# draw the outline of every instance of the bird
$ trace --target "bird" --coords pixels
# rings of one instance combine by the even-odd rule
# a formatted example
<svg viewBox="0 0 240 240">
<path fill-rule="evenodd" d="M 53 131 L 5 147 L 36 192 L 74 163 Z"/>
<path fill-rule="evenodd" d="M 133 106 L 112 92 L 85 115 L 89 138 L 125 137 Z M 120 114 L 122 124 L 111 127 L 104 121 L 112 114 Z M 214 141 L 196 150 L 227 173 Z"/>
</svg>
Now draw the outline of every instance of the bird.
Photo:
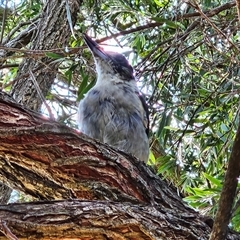
<svg viewBox="0 0 240 240">
<path fill-rule="evenodd" d="M 77 116 L 77 121 L 80 132 L 122 151 L 128 154 L 133 155 L 143 162 L 147 162 L 149 157 L 149 142 L 148 138 L 149 130 L 149 114 L 147 105 L 144 97 L 138 89 L 132 66 L 128 62 L 126 58 L 120 53 L 104 50 L 99 44 L 86 34 L 84 32 L 83 39 L 90 50 L 93 56 L 96 68 L 97 78 L 95 85 L 87 92 L 79 104 Z"/>
</svg>

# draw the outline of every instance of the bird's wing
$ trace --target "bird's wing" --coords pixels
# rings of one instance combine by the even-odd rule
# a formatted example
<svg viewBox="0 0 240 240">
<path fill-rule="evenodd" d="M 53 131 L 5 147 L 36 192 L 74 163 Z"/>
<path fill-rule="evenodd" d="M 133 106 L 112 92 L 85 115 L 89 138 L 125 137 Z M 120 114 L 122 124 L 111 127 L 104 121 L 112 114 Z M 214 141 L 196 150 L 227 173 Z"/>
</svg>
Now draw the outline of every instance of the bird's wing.
<svg viewBox="0 0 240 240">
<path fill-rule="evenodd" d="M 147 136 L 149 136 L 149 113 L 148 106 L 146 102 L 145 97 L 142 93 L 138 92 L 137 93 L 137 94 L 142 104 L 143 108 L 145 112 L 144 117 L 144 122 L 143 122 L 144 124 Z"/>
</svg>

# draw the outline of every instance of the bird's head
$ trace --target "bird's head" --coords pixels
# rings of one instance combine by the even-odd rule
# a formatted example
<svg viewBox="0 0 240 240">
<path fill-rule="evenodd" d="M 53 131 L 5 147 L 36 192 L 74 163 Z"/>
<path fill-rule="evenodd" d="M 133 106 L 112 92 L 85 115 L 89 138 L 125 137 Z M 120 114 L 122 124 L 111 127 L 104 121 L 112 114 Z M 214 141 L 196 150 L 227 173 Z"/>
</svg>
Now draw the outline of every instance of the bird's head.
<svg viewBox="0 0 240 240">
<path fill-rule="evenodd" d="M 115 52 L 107 51 L 106 51 L 101 47 L 93 40 L 86 34 L 83 34 L 83 37 L 87 45 L 93 54 L 96 66 L 98 77 L 106 75 L 115 76 L 116 76 L 122 80 L 127 81 L 133 80 L 134 79 L 132 66 L 128 63 L 127 59 L 121 54 Z"/>
</svg>

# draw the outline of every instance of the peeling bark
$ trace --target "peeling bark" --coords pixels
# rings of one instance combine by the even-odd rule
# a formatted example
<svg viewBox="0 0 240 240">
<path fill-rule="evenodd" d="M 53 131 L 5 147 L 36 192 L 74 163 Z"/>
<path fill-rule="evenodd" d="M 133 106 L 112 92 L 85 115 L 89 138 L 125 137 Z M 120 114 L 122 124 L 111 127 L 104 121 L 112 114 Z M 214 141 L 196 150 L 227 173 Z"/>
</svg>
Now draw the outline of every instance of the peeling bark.
<svg viewBox="0 0 240 240">
<path fill-rule="evenodd" d="M 159 203 L 164 204 L 169 207 L 175 207 L 178 211 L 189 209 L 183 204 L 175 204 L 181 199 L 176 194 L 177 191 L 169 186 L 158 178 L 143 162 L 139 162 L 137 159 L 103 144 L 65 126 L 49 120 L 36 113 L 26 109 L 13 102 L 0 100 L 0 162 L 1 166 L 0 171 L 1 174 L 0 179 L 9 183 L 12 187 L 25 192 L 35 197 L 42 199 L 64 199 L 69 198 L 92 199 L 108 199 L 120 201 L 142 202 L 155 204 Z"/>
<path fill-rule="evenodd" d="M 47 1 L 40 15 L 36 17 L 29 22 L 29 26 L 14 38 L 10 40 L 11 35 L 3 40 L 4 49 L 0 49 L 0 66 L 5 62 L 7 57 L 14 53 L 8 49 L 8 52 L 5 48 L 21 48 L 30 43 L 30 50 L 44 50 L 67 46 L 67 44 L 71 35 L 69 24 L 67 20 L 66 1 L 62 0 L 58 0 L 54 1 Z M 52 60 L 46 57 L 35 56 L 31 55 L 31 57 L 24 59 L 19 68 L 18 72 L 11 89 L 11 93 L 16 101 L 23 104 L 29 108 L 40 111 L 44 96 L 46 96 L 52 85 L 57 72 L 58 63 L 50 64 Z M 82 0 L 68 1 L 70 13 L 71 11 L 73 25 L 75 24 Z M 34 72 L 35 74 L 34 79 L 32 79 L 30 72 Z M 0 184 L 1 189 L 5 189 L 6 187 Z"/>
<path fill-rule="evenodd" d="M 4 206 L 0 206 L 0 215 L 13 234 L 19 238 L 36 239 L 57 239 L 60 235 L 62 239 L 93 239 L 97 240 L 114 239 L 120 240 L 127 239 L 136 240 L 167 239 L 201 239 L 203 240 L 208 239 L 206 233 L 209 233 L 210 228 L 193 214 L 187 215 L 181 215 L 177 216 L 171 213 L 167 214 L 163 209 L 148 205 L 135 205 L 128 203 L 121 203 L 111 202 L 70 200 L 68 201 L 47 202 L 20 204 L 12 204 Z M 0 235 L 0 240 L 5 238 Z M 188 226 L 191 222 L 191 227 Z M 27 229 L 24 231 L 21 229 Z"/>
<path fill-rule="evenodd" d="M 76 198 L 85 200 L 81 202 L 77 200 L 57 202 L 14 204 L 6 206 L 0 206 L 0 218 L 13 233 L 21 239 L 101 239 L 208 239 L 211 230 L 202 216 L 187 206 L 177 194 L 176 190 L 158 177 L 145 164 L 126 154 L 87 137 L 77 131 L 52 121 L 16 103 L 7 95 L 0 91 L 0 179 L 10 186 L 40 199 L 59 199 Z M 227 239 L 239 239 L 240 235 L 229 233 Z"/>
</svg>

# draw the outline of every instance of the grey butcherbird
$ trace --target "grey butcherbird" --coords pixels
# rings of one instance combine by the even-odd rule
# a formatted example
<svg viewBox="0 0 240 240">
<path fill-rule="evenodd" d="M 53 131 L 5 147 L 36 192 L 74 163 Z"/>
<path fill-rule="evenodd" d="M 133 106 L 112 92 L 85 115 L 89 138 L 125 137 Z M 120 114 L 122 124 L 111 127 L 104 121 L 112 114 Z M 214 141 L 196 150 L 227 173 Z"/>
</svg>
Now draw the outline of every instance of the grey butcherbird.
<svg viewBox="0 0 240 240">
<path fill-rule="evenodd" d="M 133 68 L 122 54 L 103 50 L 101 47 L 86 34 L 83 34 L 84 40 L 92 52 L 95 62 L 97 74 L 97 80 L 95 86 L 85 95 L 84 99 L 80 101 L 78 112 L 78 123 L 80 131 L 91 137 L 99 140 L 123 151 L 132 154 L 141 160 L 147 162 L 149 155 L 148 129 L 149 123 L 147 106 L 143 98 L 138 89 L 133 73 Z"/>
</svg>

